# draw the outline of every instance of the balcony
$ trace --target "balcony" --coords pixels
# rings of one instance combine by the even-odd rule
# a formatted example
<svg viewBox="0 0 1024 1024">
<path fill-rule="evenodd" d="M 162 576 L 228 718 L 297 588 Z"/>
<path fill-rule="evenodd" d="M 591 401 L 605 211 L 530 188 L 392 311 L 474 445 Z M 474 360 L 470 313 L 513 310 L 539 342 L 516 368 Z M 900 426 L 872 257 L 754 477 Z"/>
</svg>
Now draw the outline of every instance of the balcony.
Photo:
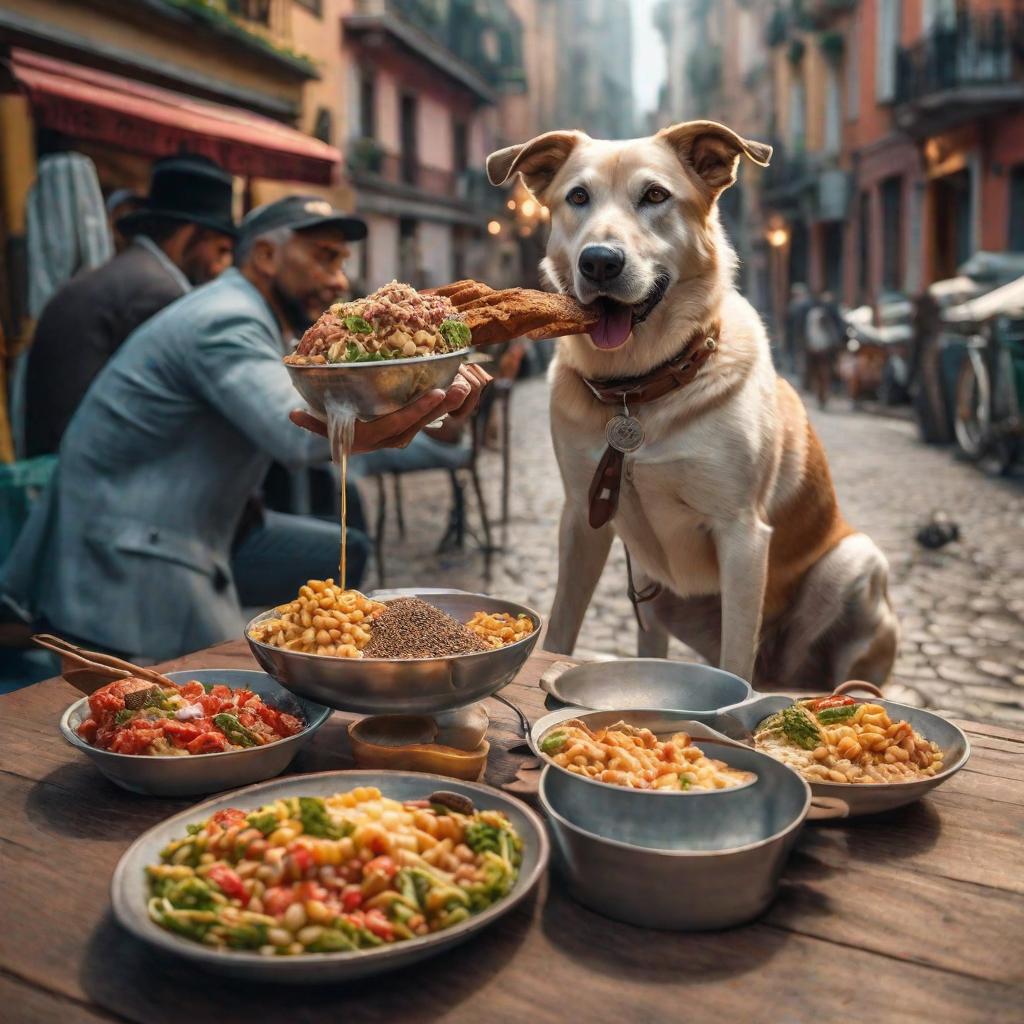
<svg viewBox="0 0 1024 1024">
<path fill-rule="evenodd" d="M 483 172 L 471 168 L 461 172 L 422 164 L 408 155 L 388 152 L 374 139 L 357 138 L 348 147 L 348 169 L 352 182 L 360 192 L 361 199 L 367 192 L 394 200 L 394 208 L 387 212 L 414 214 L 413 210 L 398 207 L 412 203 L 442 204 L 452 212 L 452 219 L 474 224 L 486 221 L 502 208 L 506 197 L 502 190 L 491 187 Z M 380 202 L 369 204 L 380 209 Z"/>
<path fill-rule="evenodd" d="M 521 23 L 505 0 L 482 5 L 469 0 L 452 0 L 444 6 L 424 0 L 357 0 L 354 13 L 344 19 L 345 33 L 370 45 L 379 45 L 385 41 L 430 64 L 443 75 L 470 90 L 479 102 L 494 103 L 496 91 L 507 92 L 522 91 L 525 87 Z"/>
<path fill-rule="evenodd" d="M 960 13 L 952 24 L 937 27 L 915 44 L 898 50 L 896 70 L 895 119 L 900 129 L 914 136 L 925 136 L 947 130 L 969 120 L 990 116 L 1024 103 L 1024 10 L 1018 8 L 1012 13 L 999 11 L 983 14 Z"/>
<path fill-rule="evenodd" d="M 846 219 L 851 193 L 850 174 L 836 166 L 835 157 L 819 152 L 810 152 L 800 149 L 787 151 L 786 147 L 776 144 L 770 166 L 764 172 L 763 194 L 765 203 L 770 208 L 799 218 L 809 223 Z"/>
</svg>

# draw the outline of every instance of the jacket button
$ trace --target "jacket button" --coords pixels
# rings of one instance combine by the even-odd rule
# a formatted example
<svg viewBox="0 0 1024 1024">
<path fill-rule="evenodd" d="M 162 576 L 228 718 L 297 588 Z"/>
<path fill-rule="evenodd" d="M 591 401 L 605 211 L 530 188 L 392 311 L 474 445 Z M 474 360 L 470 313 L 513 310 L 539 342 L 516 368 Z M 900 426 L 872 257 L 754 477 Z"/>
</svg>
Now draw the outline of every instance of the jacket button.
<svg viewBox="0 0 1024 1024">
<path fill-rule="evenodd" d="M 154 544 L 158 542 L 160 538 L 159 530 L 154 529 L 149 532 L 149 541 Z"/>
</svg>

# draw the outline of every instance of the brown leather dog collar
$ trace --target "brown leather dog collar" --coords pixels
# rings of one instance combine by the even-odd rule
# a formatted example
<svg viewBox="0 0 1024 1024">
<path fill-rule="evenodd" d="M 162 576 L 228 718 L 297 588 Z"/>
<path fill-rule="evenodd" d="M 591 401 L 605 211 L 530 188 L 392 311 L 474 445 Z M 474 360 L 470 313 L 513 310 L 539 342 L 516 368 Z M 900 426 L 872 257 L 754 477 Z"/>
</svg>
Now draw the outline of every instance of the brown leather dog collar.
<svg viewBox="0 0 1024 1024">
<path fill-rule="evenodd" d="M 606 380 L 582 378 L 595 397 L 603 404 L 628 408 L 650 403 L 692 382 L 706 361 L 717 349 L 718 323 L 699 329 L 689 338 L 681 353 L 668 362 L 641 376 Z M 609 444 L 600 461 L 592 481 L 589 494 L 589 522 L 592 528 L 600 528 L 610 521 L 617 509 L 625 454 Z"/>
</svg>

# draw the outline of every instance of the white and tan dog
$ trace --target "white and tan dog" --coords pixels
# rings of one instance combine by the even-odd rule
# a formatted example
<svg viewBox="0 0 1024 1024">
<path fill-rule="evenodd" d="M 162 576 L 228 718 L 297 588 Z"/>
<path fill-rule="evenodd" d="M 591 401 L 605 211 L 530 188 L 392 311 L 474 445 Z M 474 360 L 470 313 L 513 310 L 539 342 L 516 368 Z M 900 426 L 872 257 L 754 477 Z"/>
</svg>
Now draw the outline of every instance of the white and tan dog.
<svg viewBox="0 0 1024 1024">
<path fill-rule="evenodd" d="M 899 630 L 887 596 L 888 562 L 869 537 L 853 530 L 840 515 L 825 456 L 797 394 L 774 370 L 765 330 L 753 308 L 734 288 L 735 255 L 720 226 L 716 199 L 732 182 L 741 155 L 765 166 L 771 147 L 744 139 L 722 125 L 704 121 L 678 124 L 644 140 L 596 141 L 577 131 L 551 132 L 490 155 L 486 168 L 495 185 L 520 172 L 528 188 L 550 209 L 551 231 L 543 271 L 553 286 L 587 303 L 601 303 L 603 315 L 588 335 L 563 339 L 552 370 L 551 423 L 566 499 L 560 526 L 558 586 L 547 635 L 548 649 L 570 654 L 616 533 L 632 557 L 638 589 L 660 584 L 659 595 L 642 607 L 641 655 L 666 656 L 669 632 L 727 671 L 764 684 L 826 688 L 852 677 L 882 683 L 892 670 Z M 690 384 L 628 412 L 641 421 L 646 437 L 639 450 L 625 457 L 617 508 L 610 523 L 593 529 L 588 514 L 591 483 L 606 446 L 606 425 L 617 410 L 599 401 L 585 380 L 642 379 L 711 335 L 718 343 Z"/>
</svg>

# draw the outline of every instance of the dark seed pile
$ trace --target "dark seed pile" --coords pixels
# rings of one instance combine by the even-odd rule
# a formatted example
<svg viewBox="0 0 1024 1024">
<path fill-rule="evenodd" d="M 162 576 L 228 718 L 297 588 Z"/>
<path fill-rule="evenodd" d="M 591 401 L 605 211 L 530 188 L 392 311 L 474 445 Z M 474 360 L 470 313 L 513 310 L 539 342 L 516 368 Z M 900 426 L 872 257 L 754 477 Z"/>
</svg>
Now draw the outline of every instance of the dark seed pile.
<svg viewBox="0 0 1024 1024">
<path fill-rule="evenodd" d="M 440 657 L 491 650 L 489 644 L 464 625 L 440 610 L 417 598 L 400 598 L 387 603 L 386 609 L 374 623 L 370 641 L 362 652 L 364 657 L 397 659 L 406 658 Z"/>
</svg>

